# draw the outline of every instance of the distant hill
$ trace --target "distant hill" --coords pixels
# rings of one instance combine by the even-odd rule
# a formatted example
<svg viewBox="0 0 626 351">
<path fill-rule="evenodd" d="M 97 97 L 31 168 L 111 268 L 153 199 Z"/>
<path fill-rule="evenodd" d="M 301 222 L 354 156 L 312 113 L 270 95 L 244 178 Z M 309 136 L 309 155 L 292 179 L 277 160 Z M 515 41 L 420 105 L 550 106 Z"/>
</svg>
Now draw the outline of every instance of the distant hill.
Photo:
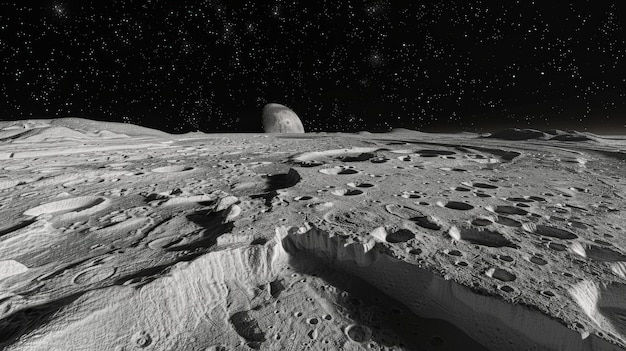
<svg viewBox="0 0 626 351">
<path fill-rule="evenodd" d="M 159 137 L 170 136 L 170 134 L 158 130 L 125 123 L 96 121 L 82 118 L 60 118 L 58 119 L 24 120 L 12 121 L 0 121 L 0 141 L 27 142 L 38 142 L 50 140 L 64 140 L 99 139 L 103 140 L 133 137 Z"/>
</svg>

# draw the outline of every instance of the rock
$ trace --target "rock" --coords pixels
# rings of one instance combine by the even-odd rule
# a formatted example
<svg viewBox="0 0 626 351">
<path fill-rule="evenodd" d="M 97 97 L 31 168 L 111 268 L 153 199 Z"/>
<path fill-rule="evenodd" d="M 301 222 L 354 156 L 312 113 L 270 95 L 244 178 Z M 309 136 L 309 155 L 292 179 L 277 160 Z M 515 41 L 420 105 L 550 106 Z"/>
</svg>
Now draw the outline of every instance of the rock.
<svg viewBox="0 0 626 351">
<path fill-rule="evenodd" d="M 274 103 L 270 103 L 265 106 L 263 110 L 263 127 L 265 133 L 304 133 L 304 128 L 301 121 L 294 111 L 285 106 Z"/>
</svg>

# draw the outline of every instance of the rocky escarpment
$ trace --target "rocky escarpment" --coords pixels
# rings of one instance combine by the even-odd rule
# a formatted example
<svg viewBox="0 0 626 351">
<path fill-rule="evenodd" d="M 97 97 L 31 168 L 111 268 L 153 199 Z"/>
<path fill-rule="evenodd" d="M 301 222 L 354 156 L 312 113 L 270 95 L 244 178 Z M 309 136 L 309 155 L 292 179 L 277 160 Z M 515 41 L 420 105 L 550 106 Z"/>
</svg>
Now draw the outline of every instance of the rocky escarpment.
<svg viewBox="0 0 626 351">
<path fill-rule="evenodd" d="M 451 322 L 479 342 L 492 350 L 511 350 L 530 349 L 553 350 L 620 350 L 618 347 L 594 335 L 584 335 L 569 329 L 558 321 L 526 306 L 507 303 L 493 296 L 484 295 L 452 280 L 448 280 L 416 265 L 395 257 L 380 244 L 376 235 L 366 242 L 350 242 L 339 236 L 309 226 L 298 228 L 280 228 L 276 231 L 284 238 L 282 242 L 287 252 L 296 255 L 302 252 L 312 253 L 355 276 L 365 280 L 408 307 L 414 313 L 424 317 L 441 319 Z"/>
</svg>

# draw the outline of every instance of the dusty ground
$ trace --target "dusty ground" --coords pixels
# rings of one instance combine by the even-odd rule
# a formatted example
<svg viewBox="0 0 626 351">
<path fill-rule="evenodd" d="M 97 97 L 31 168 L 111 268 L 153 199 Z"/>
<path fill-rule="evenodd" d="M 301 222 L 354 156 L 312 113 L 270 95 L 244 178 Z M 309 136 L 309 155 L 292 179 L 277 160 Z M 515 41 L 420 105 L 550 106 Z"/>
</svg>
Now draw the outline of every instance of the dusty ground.
<svg viewBox="0 0 626 351">
<path fill-rule="evenodd" d="M 40 122 L 2 123 L 0 127 L 0 347 L 10 350 L 307 350 L 460 350 L 619 350 L 626 346 L 626 220 L 623 213 L 626 194 L 626 138 L 566 135 L 556 139 L 504 140 L 469 134 L 429 134 L 407 131 L 388 133 L 276 135 L 258 134 L 171 135 L 135 127 L 73 119 Z"/>
</svg>

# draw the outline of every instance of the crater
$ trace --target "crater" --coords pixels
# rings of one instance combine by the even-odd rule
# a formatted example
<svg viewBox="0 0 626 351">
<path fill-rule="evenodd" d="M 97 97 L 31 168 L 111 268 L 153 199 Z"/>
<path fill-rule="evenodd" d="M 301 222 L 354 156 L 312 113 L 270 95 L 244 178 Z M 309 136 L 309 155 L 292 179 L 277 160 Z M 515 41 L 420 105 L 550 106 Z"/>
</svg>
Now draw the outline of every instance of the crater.
<svg viewBox="0 0 626 351">
<path fill-rule="evenodd" d="M 351 210 L 340 211 L 342 210 L 331 211 L 324 216 L 326 222 L 348 228 L 358 233 L 361 232 L 369 232 L 373 229 L 384 225 L 386 221 L 385 218 L 374 212 L 363 209 L 355 209 Z"/>
<path fill-rule="evenodd" d="M 510 197 L 506 199 L 508 201 L 520 203 L 529 203 L 534 202 L 532 199 L 528 198 L 529 199 L 522 197 Z"/>
<path fill-rule="evenodd" d="M 116 269 L 113 267 L 94 267 L 82 271 L 75 275 L 73 279 L 72 278 L 72 283 L 78 285 L 85 285 L 97 283 L 109 278 L 115 274 Z"/>
<path fill-rule="evenodd" d="M 497 206 L 494 210 L 494 212 L 501 214 L 516 215 L 527 215 L 528 213 L 527 211 L 518 207 L 510 206 Z"/>
<path fill-rule="evenodd" d="M 341 196 L 353 196 L 362 195 L 364 192 L 362 190 L 356 189 L 336 189 L 330 192 L 334 195 Z"/>
<path fill-rule="evenodd" d="M 540 257 L 536 256 L 533 256 L 529 258 L 529 261 L 535 264 L 540 265 L 546 265 L 548 262 L 544 259 Z"/>
<path fill-rule="evenodd" d="M 265 333 L 261 329 L 256 319 L 252 318 L 251 311 L 244 311 L 233 314 L 230 318 L 230 321 L 235 331 L 249 343 L 248 345 L 255 349 L 257 349 L 260 345 L 260 344 L 266 340 Z"/>
<path fill-rule="evenodd" d="M 476 218 L 472 220 L 471 224 L 475 226 L 487 226 L 493 224 L 493 223 L 490 219 L 484 218 Z"/>
<path fill-rule="evenodd" d="M 390 243 L 401 243 L 406 242 L 414 238 L 415 234 L 409 230 L 405 229 L 399 229 L 401 230 L 394 231 L 388 234 L 386 238 L 386 241 Z"/>
<path fill-rule="evenodd" d="M 375 186 L 374 184 L 368 183 L 348 183 L 347 185 L 351 187 L 362 188 L 370 188 Z"/>
<path fill-rule="evenodd" d="M 474 206 L 464 202 L 452 201 L 448 201 L 444 206 L 444 207 L 456 210 L 460 210 L 464 211 L 474 209 Z"/>
<path fill-rule="evenodd" d="M 563 252 L 561 251 L 566 251 L 567 247 L 566 245 L 558 243 L 553 242 L 549 242 L 547 247 L 553 250 Z"/>
<path fill-rule="evenodd" d="M 537 225 L 533 223 L 525 223 L 523 226 L 524 230 L 538 235 L 555 238 L 566 240 L 573 240 L 578 238 L 578 236 L 570 231 L 558 228 L 545 225 Z"/>
<path fill-rule="evenodd" d="M 397 216 L 404 219 L 412 219 L 425 217 L 425 215 L 420 211 L 411 207 L 402 205 L 394 204 L 389 204 L 384 207 L 389 213 Z"/>
<path fill-rule="evenodd" d="M 364 325 L 359 325 L 353 324 L 346 327 L 345 332 L 346 336 L 352 341 L 358 343 L 364 343 L 370 340 L 372 336 L 372 332 L 370 328 Z"/>
<path fill-rule="evenodd" d="M 477 188 L 486 189 L 495 189 L 499 188 L 498 186 L 490 184 L 477 182 L 478 183 L 472 183 L 473 187 Z"/>
<path fill-rule="evenodd" d="M 415 151 L 423 157 L 448 156 L 454 155 L 457 153 L 456 152 L 445 150 L 424 149 L 423 150 Z"/>
<path fill-rule="evenodd" d="M 351 168 L 339 167 L 331 167 L 333 168 L 328 168 L 320 169 L 319 172 L 328 175 L 352 175 L 357 174 L 360 172 L 356 170 Z"/>
<path fill-rule="evenodd" d="M 152 172 L 159 173 L 176 173 L 188 171 L 192 170 L 195 168 L 189 166 L 183 165 L 174 165 L 170 166 L 166 166 L 153 169 L 152 168 Z"/>
<path fill-rule="evenodd" d="M 518 248 L 518 246 L 509 241 L 504 235 L 498 232 L 481 228 L 458 227 L 454 226 L 449 231 L 449 236 L 456 240 L 468 242 L 473 244 L 491 247 L 505 247 Z"/>
<path fill-rule="evenodd" d="M 365 152 L 366 153 L 361 153 L 357 155 L 347 155 L 338 157 L 338 159 L 344 162 L 360 162 L 367 161 L 377 156 L 373 153 Z"/>
<path fill-rule="evenodd" d="M 621 262 L 626 261 L 626 255 L 610 248 L 597 245 L 586 245 L 583 252 L 585 257 L 596 261 L 603 262 Z"/>
<path fill-rule="evenodd" d="M 426 229 L 435 230 L 439 230 L 443 227 L 442 226 L 438 224 L 436 220 L 434 218 L 425 216 L 425 217 L 412 218 L 412 222 L 413 221 L 419 226 Z"/>
<path fill-rule="evenodd" d="M 521 227 L 522 225 L 522 223 L 511 218 L 506 217 L 502 216 L 498 216 L 496 223 L 498 223 L 498 224 L 510 227 Z"/>
<path fill-rule="evenodd" d="M 497 279 L 504 282 L 510 282 L 515 280 L 516 279 L 516 275 L 506 270 L 499 268 L 489 268 L 491 269 L 487 270 L 485 274 L 490 277 L 493 278 Z"/>
<path fill-rule="evenodd" d="M 24 215 L 31 216 L 38 216 L 44 214 L 58 214 L 70 212 L 78 212 L 85 211 L 89 209 L 98 209 L 106 207 L 107 203 L 107 199 L 103 197 L 91 196 L 84 196 L 57 201 L 41 205 L 30 209 L 24 212 Z"/>
</svg>

